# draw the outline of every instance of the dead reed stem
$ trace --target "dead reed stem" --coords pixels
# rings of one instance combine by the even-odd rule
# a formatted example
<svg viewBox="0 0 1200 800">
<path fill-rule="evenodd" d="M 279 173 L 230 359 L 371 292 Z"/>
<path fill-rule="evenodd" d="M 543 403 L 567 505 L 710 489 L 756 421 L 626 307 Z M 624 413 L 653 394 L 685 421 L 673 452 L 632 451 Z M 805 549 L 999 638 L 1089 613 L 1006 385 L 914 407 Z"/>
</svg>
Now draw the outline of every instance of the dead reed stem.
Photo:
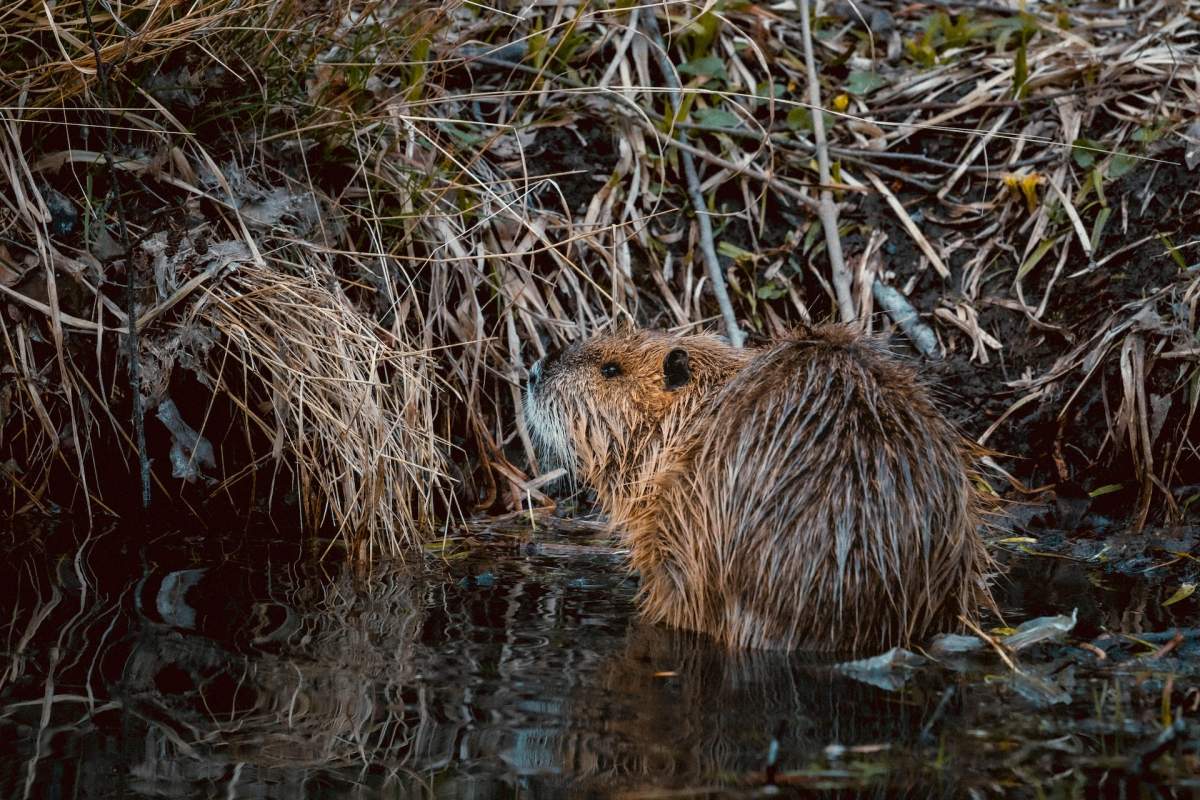
<svg viewBox="0 0 1200 800">
<path fill-rule="evenodd" d="M 127 268 L 125 280 L 125 312 L 127 316 L 126 355 L 132 409 L 131 418 L 137 450 L 141 491 L 141 509 L 149 509 L 151 501 L 151 485 L 149 460 L 146 448 L 143 400 L 140 390 L 141 383 L 138 338 L 137 314 L 135 306 L 134 271 Z M 104 126 L 104 157 L 113 189 L 110 196 L 115 206 L 121 246 L 126 258 L 132 253 L 123 200 L 116 177 L 112 126 L 105 121 Z M 90 0 L 81 0 L 94 59 L 98 83 L 98 98 L 103 106 L 110 106 L 109 67 L 103 60 L 93 21 Z"/>
<path fill-rule="evenodd" d="M 737 317 L 730 300 L 724 276 L 716 254 L 710 218 L 693 157 L 693 149 L 687 148 L 680 151 L 680 156 L 691 202 L 698 223 L 700 246 L 713 292 L 723 317 L 727 336 L 734 347 L 743 347 L 744 336 L 737 322 Z M 664 81 L 672 91 L 671 104 L 674 114 L 673 124 L 681 114 L 682 99 L 678 77 L 661 36 L 655 16 L 651 13 L 646 15 L 645 22 Z M 673 134 L 682 144 L 686 144 L 686 129 L 678 128 Z"/>
</svg>

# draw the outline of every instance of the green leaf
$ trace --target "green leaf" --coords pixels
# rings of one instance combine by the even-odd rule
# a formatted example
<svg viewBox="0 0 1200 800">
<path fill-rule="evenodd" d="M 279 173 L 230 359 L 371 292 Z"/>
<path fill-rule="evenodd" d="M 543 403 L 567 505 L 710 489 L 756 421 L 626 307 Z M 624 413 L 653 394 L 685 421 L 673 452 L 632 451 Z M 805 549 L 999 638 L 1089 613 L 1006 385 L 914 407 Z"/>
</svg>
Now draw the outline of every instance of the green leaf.
<svg viewBox="0 0 1200 800">
<path fill-rule="evenodd" d="M 1183 583 L 1174 593 L 1170 598 L 1162 603 L 1163 606 L 1168 606 L 1181 601 L 1191 596 L 1196 591 L 1196 585 L 1191 583 Z"/>
<path fill-rule="evenodd" d="M 1090 167 L 1094 164 L 1096 157 L 1096 151 L 1100 146 L 1092 140 L 1081 137 L 1076 139 L 1072 144 L 1072 158 L 1078 166 L 1085 169 Z"/>
<path fill-rule="evenodd" d="M 725 128 L 738 128 L 741 120 L 735 115 L 723 109 L 717 108 L 704 108 L 695 110 L 692 114 L 692 120 L 701 125 Z"/>
<path fill-rule="evenodd" d="M 1023 40 L 1019 45 L 1016 50 L 1014 61 L 1014 76 L 1013 81 L 1014 89 L 1013 96 L 1019 99 L 1024 97 L 1027 93 L 1026 84 L 1028 80 L 1027 49 L 1025 42 Z"/>
<path fill-rule="evenodd" d="M 860 97 L 865 97 L 888 83 L 886 79 L 874 72 L 854 70 L 850 73 L 845 84 L 845 92 Z"/>
<path fill-rule="evenodd" d="M 1018 271 L 1017 276 L 1017 280 L 1023 279 L 1038 263 L 1053 246 L 1057 242 L 1057 238 L 1047 238 L 1040 243 L 1021 266 Z"/>
<path fill-rule="evenodd" d="M 688 118 L 692 107 L 697 97 L 696 92 L 684 92 L 681 100 L 679 109 L 675 110 L 670 100 L 664 97 L 663 100 L 666 107 L 662 120 L 659 124 L 660 129 L 665 132 L 670 130 L 677 123 Z"/>
<path fill-rule="evenodd" d="M 726 241 L 721 241 L 716 248 L 719 255 L 723 255 L 736 261 L 751 259 L 755 256 L 753 253 Z"/>
<path fill-rule="evenodd" d="M 719 31 L 721 24 L 720 18 L 709 9 L 696 18 L 688 28 L 687 32 L 691 38 L 691 46 L 689 52 L 693 59 L 708 52 Z"/>
<path fill-rule="evenodd" d="M 1088 494 L 1090 498 L 1096 498 L 1122 490 L 1123 486 L 1122 484 L 1107 484 L 1090 491 Z"/>
<path fill-rule="evenodd" d="M 1174 246 L 1173 242 L 1169 236 L 1165 234 L 1160 234 L 1159 239 L 1167 249 L 1169 254 L 1180 269 L 1186 271 L 1188 267 L 1184 257 L 1178 248 Z"/>
<path fill-rule="evenodd" d="M 787 92 L 786 86 L 777 82 L 768 84 L 766 81 L 758 83 L 755 92 L 757 96 L 765 98 L 769 96 L 777 99 L 786 96 Z"/>
<path fill-rule="evenodd" d="M 1090 239 L 1091 248 L 1093 253 L 1096 252 L 1106 224 L 1111 215 L 1112 211 L 1111 207 L 1105 207 L 1100 210 L 1094 223 Z"/>
<path fill-rule="evenodd" d="M 1137 163 L 1137 159 L 1125 154 L 1117 154 L 1111 160 L 1106 171 L 1106 177 L 1113 179 L 1118 179 L 1133 170 Z"/>
<path fill-rule="evenodd" d="M 485 137 L 480 134 L 468 131 L 464 131 L 457 128 L 452 124 L 445 127 L 445 131 L 459 141 L 468 146 L 474 145 L 482 141 Z"/>
<path fill-rule="evenodd" d="M 1143 126 L 1135 130 L 1131 136 L 1132 140 L 1141 143 L 1151 143 L 1158 139 L 1161 134 L 1160 129 L 1156 126 Z"/>
<path fill-rule="evenodd" d="M 822 233 L 822 227 L 820 222 L 814 220 L 809 226 L 804 238 L 801 251 L 807 254 L 816 242 L 818 238 Z"/>
<path fill-rule="evenodd" d="M 756 294 L 759 299 L 772 300 L 785 296 L 786 290 L 772 281 L 758 287 Z"/>
<path fill-rule="evenodd" d="M 1106 207 L 1108 206 L 1107 200 L 1104 192 L 1103 185 L 1105 177 L 1102 170 L 1098 167 L 1091 170 L 1091 179 L 1095 190 L 1102 205 Z"/>
<path fill-rule="evenodd" d="M 911 40 L 905 43 L 905 51 L 909 58 L 920 67 L 929 68 L 935 65 L 937 61 L 937 52 L 931 45 L 924 41 L 920 40 Z"/>
<path fill-rule="evenodd" d="M 549 38 L 545 33 L 537 32 L 527 38 L 528 53 L 533 59 L 533 65 L 539 69 L 544 65 L 546 54 L 546 48 Z M 540 21 L 536 23 L 540 28 Z"/>
<path fill-rule="evenodd" d="M 412 50 L 413 64 L 409 78 L 409 88 L 405 96 L 410 102 L 420 99 L 424 87 L 428 57 L 431 46 L 431 40 L 426 37 L 421 37 Z"/>
<path fill-rule="evenodd" d="M 788 127 L 795 131 L 811 131 L 813 128 L 812 116 L 811 112 L 808 108 L 798 107 L 794 107 L 789 112 L 786 119 Z M 832 114 L 825 112 L 823 115 L 824 126 L 827 131 L 831 129 L 835 123 L 835 119 Z"/>
<path fill-rule="evenodd" d="M 701 76 L 726 80 L 728 76 L 724 64 L 720 58 L 713 56 L 709 56 L 686 62 L 678 67 L 679 72 L 686 75 Z"/>
<path fill-rule="evenodd" d="M 559 40 L 554 49 L 554 62 L 559 68 L 569 69 L 574 55 L 580 47 L 588 43 L 588 37 L 579 33 L 575 29 L 576 23 L 573 21 L 565 35 Z"/>
</svg>

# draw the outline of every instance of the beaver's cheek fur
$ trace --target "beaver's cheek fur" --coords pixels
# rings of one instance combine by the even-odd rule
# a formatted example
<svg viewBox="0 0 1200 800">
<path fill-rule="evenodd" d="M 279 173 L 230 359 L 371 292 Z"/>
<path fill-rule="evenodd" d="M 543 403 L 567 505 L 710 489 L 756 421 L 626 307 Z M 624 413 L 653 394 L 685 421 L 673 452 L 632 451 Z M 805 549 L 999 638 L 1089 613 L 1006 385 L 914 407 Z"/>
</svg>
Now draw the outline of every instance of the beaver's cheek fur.
<svg viewBox="0 0 1200 800">
<path fill-rule="evenodd" d="M 670 435 L 664 429 L 669 420 L 680 421 L 675 407 L 692 407 L 698 399 L 735 372 L 748 358 L 750 351 L 736 351 L 715 337 L 698 335 L 683 337 L 649 332 L 614 334 L 575 345 L 535 365 L 524 394 L 524 417 L 544 472 L 563 467 L 576 480 L 594 488 L 607 511 L 629 493 L 628 487 L 642 479 L 648 456 Z M 679 364 L 669 361 L 670 354 L 685 342 L 688 355 L 683 375 L 678 374 Z M 604 379 L 600 369 L 605 363 L 619 366 L 619 376 Z"/>
<path fill-rule="evenodd" d="M 620 408 L 626 403 L 614 401 L 612 388 L 601 392 L 561 385 L 567 378 L 552 375 L 537 385 L 527 385 L 524 398 L 525 419 L 543 471 L 561 468 L 566 470 L 570 478 L 594 485 L 601 482 L 602 474 L 625 462 L 633 450 L 628 444 L 642 429 L 653 425 L 665 410 L 641 407 L 621 414 Z M 580 401 L 586 398 L 592 406 Z M 598 404 L 605 412 L 597 411 Z"/>
</svg>

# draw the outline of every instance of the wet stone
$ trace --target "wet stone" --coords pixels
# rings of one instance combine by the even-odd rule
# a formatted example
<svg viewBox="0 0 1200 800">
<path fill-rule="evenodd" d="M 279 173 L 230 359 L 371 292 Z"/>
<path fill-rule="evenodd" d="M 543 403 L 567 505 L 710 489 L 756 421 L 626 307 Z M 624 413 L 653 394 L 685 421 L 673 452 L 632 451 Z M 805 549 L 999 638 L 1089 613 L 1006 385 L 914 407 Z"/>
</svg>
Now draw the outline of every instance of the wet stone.
<svg viewBox="0 0 1200 800">
<path fill-rule="evenodd" d="M 50 230 L 53 235 L 59 237 L 68 236 L 77 229 L 79 222 L 79 212 L 73 201 L 61 192 L 49 186 L 40 187 L 42 197 L 50 216 Z"/>
</svg>

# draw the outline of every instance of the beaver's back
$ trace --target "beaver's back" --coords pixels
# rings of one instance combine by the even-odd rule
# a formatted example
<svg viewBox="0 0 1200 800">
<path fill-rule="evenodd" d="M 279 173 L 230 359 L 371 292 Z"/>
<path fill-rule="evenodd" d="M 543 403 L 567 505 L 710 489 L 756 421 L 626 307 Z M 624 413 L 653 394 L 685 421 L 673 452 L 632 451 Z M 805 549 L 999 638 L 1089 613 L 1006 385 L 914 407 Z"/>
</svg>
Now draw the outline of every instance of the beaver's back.
<svg viewBox="0 0 1200 800">
<path fill-rule="evenodd" d="M 840 326 L 826 326 L 773 346 L 756 357 L 695 414 L 689 434 L 675 445 L 675 467 L 661 476 L 653 502 L 632 526 L 634 566 L 642 572 L 645 610 L 651 618 L 713 634 L 732 646 L 851 650 L 907 642 L 942 626 L 951 627 L 960 613 L 972 619 L 988 596 L 983 577 L 990 561 L 979 537 L 977 503 L 961 438 L 937 411 L 915 373 L 869 341 Z"/>
</svg>

